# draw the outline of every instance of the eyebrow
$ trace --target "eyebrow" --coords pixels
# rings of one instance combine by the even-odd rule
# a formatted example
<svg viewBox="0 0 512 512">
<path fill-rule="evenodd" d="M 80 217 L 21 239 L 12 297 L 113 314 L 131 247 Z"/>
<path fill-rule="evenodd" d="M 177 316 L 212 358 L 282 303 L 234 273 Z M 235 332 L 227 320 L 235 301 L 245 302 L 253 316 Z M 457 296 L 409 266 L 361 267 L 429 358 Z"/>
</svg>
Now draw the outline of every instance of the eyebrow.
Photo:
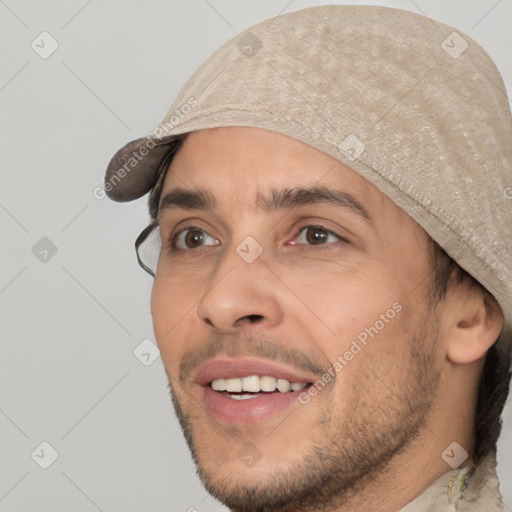
<svg viewBox="0 0 512 512">
<path fill-rule="evenodd" d="M 315 204 L 328 204 L 345 209 L 359 216 L 370 223 L 371 217 L 367 209 L 350 193 L 322 186 L 317 186 L 309 188 L 298 187 L 283 189 L 274 189 L 266 196 L 258 194 L 255 204 L 257 209 L 269 212 Z M 207 191 L 200 188 L 192 190 L 181 188 L 176 188 L 164 196 L 160 201 L 159 214 L 164 210 L 182 209 L 187 210 L 201 210 L 213 212 L 217 209 L 217 200 Z"/>
</svg>

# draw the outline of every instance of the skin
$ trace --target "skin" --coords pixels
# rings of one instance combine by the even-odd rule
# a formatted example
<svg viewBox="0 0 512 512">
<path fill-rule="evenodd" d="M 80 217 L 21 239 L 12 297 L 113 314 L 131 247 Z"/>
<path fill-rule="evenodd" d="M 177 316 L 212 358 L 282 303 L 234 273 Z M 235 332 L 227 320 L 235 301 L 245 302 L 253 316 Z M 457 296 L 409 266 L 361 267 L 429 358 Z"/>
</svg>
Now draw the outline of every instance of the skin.
<svg viewBox="0 0 512 512">
<path fill-rule="evenodd" d="M 151 305 L 155 334 L 169 380 L 176 411 L 205 487 L 233 510 L 330 511 L 396 512 L 451 468 L 440 455 L 455 440 L 470 454 L 464 464 L 469 464 L 473 446 L 472 427 L 477 386 L 486 351 L 498 337 L 504 323 L 500 309 L 482 289 L 462 283 L 450 287 L 446 296 L 436 304 L 432 298 L 433 273 L 428 235 L 410 216 L 349 167 L 309 146 L 280 134 L 254 128 L 228 127 L 190 133 L 169 168 L 161 197 L 176 188 L 207 190 L 218 201 L 215 212 L 192 209 L 164 209 L 159 214 L 162 248 L 153 288 Z M 364 329 L 374 325 L 395 303 L 402 308 L 306 405 L 298 403 L 267 419 L 241 426 L 213 419 L 201 401 L 201 389 L 192 380 L 198 364 L 217 355 L 250 356 L 276 361 L 280 366 L 310 372 L 331 368 Z M 350 210 L 329 204 L 315 204 L 268 212 L 255 208 L 255 196 L 284 187 L 310 187 L 320 185 L 348 192 L 370 213 L 370 223 Z M 235 250 L 250 235 L 264 250 L 250 265 Z M 181 237 L 171 252 L 169 241 L 177 234 L 190 227 L 202 229 L 203 240 Z M 238 453 L 250 449 L 261 457 L 251 468 L 242 463 Z"/>
</svg>

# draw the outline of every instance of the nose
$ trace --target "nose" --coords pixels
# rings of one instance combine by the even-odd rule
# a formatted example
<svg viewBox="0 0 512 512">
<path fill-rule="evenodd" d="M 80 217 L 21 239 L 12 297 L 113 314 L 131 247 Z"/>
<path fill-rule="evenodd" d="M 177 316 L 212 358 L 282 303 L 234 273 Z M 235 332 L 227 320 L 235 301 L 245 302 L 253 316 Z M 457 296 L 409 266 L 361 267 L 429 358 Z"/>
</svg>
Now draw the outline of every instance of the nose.
<svg viewBox="0 0 512 512">
<path fill-rule="evenodd" d="M 197 305 L 196 312 L 199 320 L 216 330 L 224 332 L 235 332 L 244 328 L 263 327 L 270 328 L 279 324 L 282 320 L 282 310 L 279 303 L 277 293 L 277 279 L 263 262 L 263 255 L 250 264 L 245 261 L 231 247 L 217 263 L 203 295 Z"/>
</svg>

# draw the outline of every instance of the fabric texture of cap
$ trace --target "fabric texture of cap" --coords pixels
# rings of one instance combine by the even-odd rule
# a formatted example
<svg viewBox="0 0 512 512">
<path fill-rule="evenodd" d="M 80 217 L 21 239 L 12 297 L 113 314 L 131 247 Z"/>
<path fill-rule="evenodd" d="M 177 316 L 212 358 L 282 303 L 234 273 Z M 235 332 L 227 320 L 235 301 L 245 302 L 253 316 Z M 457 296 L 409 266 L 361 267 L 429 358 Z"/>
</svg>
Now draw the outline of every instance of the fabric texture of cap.
<svg viewBox="0 0 512 512">
<path fill-rule="evenodd" d="M 105 192 L 115 201 L 128 201 L 142 196 L 150 190 L 162 169 L 161 161 L 175 149 L 175 136 L 197 130 L 225 126 L 252 126 L 278 132 L 304 142 L 343 162 L 377 187 L 416 220 L 439 245 L 497 299 L 505 314 L 505 326 L 500 349 L 509 352 L 512 327 L 512 124 L 505 85 L 493 61 L 475 41 L 454 28 L 411 12 L 385 7 L 363 6 L 319 6 L 287 14 L 256 24 L 221 47 L 188 79 L 160 125 L 149 135 L 125 145 L 111 160 L 105 176 Z"/>
</svg>

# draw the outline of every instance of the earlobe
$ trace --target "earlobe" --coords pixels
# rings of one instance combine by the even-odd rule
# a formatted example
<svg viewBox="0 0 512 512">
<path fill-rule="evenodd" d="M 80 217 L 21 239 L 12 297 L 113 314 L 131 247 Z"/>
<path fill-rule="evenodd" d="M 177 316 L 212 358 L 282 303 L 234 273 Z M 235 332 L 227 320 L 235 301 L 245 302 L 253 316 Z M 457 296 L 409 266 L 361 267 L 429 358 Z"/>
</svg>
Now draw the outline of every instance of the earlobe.
<svg viewBox="0 0 512 512">
<path fill-rule="evenodd" d="M 456 301 L 451 308 L 451 317 L 448 321 L 447 346 L 447 356 L 450 361 L 457 364 L 469 364 L 481 359 L 498 338 L 504 325 L 504 318 L 501 308 L 493 297 L 487 292 L 478 287 L 470 287 L 462 286 L 464 295 L 459 294 L 462 290 L 457 290 L 450 300 Z"/>
</svg>

